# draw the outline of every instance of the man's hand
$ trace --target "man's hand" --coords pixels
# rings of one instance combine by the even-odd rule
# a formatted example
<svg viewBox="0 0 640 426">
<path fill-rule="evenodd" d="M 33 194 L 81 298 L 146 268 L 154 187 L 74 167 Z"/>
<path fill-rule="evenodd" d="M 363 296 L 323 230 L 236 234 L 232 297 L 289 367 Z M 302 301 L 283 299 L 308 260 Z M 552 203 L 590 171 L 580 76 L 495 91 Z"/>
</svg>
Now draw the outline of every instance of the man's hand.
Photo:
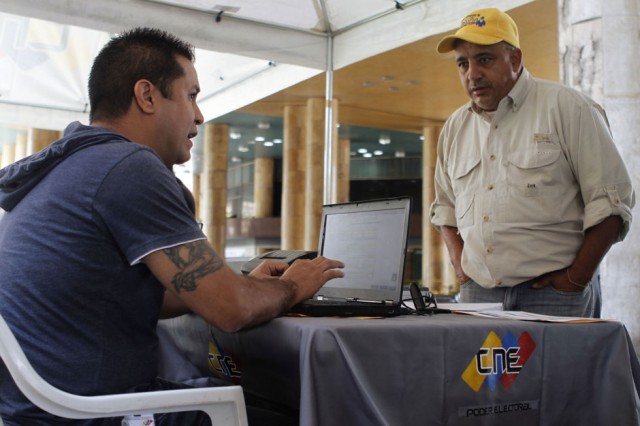
<svg viewBox="0 0 640 426">
<path fill-rule="evenodd" d="M 462 268 L 461 261 L 461 257 L 464 243 L 458 231 L 458 228 L 449 226 L 440 226 L 439 230 L 448 250 L 451 264 L 455 271 L 459 286 L 470 280 L 470 277 L 467 276 Z"/>
<path fill-rule="evenodd" d="M 310 298 L 328 281 L 332 279 L 344 277 L 344 272 L 336 268 L 343 268 L 344 264 L 340 261 L 329 259 L 321 256 L 310 260 L 306 259 L 300 259 L 294 262 L 282 275 L 281 279 L 293 286 L 295 293 L 293 305 Z"/>
<path fill-rule="evenodd" d="M 259 264 L 249 276 L 243 276 L 233 271 L 215 251 L 207 240 L 198 240 L 150 253 L 142 259 L 154 275 L 186 308 L 197 314 L 210 324 L 223 331 L 232 332 L 259 324 L 274 318 L 293 305 L 311 297 L 328 280 L 344 276 L 343 272 L 337 269 L 344 267 L 343 263 L 321 257 L 311 260 L 298 260 L 292 266 L 272 260 Z"/>
<path fill-rule="evenodd" d="M 557 290 L 571 292 L 579 292 L 584 290 L 591 280 L 598 266 L 613 243 L 618 240 L 623 224 L 621 216 L 609 216 L 599 223 L 591 227 L 586 230 L 583 242 L 571 266 L 560 270 L 551 272 L 540 277 L 533 287 L 536 288 L 542 288 L 551 285 Z"/>
<path fill-rule="evenodd" d="M 455 271 L 457 280 L 459 285 L 460 285 L 464 284 L 470 280 L 470 279 L 463 271 L 461 265 L 459 268 L 455 268 L 455 265 L 454 267 Z"/>
<path fill-rule="evenodd" d="M 590 280 L 583 283 L 574 284 L 569 279 L 569 275 L 567 274 L 568 268 L 563 268 L 563 269 L 551 272 L 538 277 L 537 281 L 532 286 L 533 288 L 540 289 L 551 285 L 554 289 L 565 292 L 583 292 Z"/>
<path fill-rule="evenodd" d="M 288 264 L 280 261 L 272 260 L 265 260 L 262 262 L 250 272 L 249 276 L 251 276 L 260 279 L 266 278 L 279 277 L 289 268 Z"/>
</svg>

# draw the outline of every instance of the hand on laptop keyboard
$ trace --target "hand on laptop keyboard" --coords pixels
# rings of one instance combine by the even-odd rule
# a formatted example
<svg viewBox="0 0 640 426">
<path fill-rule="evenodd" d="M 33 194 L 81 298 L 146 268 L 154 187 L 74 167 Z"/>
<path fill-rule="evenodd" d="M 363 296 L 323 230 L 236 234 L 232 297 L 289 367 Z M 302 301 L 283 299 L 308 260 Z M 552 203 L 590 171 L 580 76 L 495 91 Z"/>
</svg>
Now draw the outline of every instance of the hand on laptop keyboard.
<svg viewBox="0 0 640 426">
<path fill-rule="evenodd" d="M 330 259 L 321 256 L 313 259 L 301 259 L 294 262 L 282 275 L 281 279 L 289 282 L 294 285 L 295 296 L 292 305 L 296 304 L 302 301 L 310 298 L 328 281 L 335 278 L 340 278 L 344 276 L 344 272 L 339 269 L 345 267 L 342 262 Z"/>
</svg>

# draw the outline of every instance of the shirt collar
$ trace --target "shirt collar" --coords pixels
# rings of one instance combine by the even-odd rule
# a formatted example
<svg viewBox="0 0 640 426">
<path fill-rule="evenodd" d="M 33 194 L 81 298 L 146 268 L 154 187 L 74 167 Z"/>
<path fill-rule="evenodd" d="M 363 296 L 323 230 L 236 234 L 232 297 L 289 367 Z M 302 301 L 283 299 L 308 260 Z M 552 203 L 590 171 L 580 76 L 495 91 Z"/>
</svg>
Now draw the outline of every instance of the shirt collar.
<svg viewBox="0 0 640 426">
<path fill-rule="evenodd" d="M 533 84 L 532 78 L 527 70 L 523 65 L 521 74 L 516 82 L 514 86 L 507 96 L 511 102 L 511 106 L 515 112 L 521 106 L 526 96 Z"/>
</svg>

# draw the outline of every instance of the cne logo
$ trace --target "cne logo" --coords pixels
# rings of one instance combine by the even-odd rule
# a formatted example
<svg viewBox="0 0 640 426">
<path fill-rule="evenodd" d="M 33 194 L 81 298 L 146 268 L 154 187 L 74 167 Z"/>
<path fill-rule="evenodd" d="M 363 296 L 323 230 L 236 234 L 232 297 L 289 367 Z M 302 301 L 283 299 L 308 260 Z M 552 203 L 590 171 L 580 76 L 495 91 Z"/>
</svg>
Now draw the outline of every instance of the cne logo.
<svg viewBox="0 0 640 426">
<path fill-rule="evenodd" d="M 212 339 L 209 342 L 208 366 L 211 374 L 216 377 L 239 384 L 241 380 L 241 371 L 231 354 L 227 354 L 222 346 L 217 341 L 211 332 Z"/>
<path fill-rule="evenodd" d="M 475 25 L 481 28 L 485 26 L 486 24 L 485 17 L 479 14 L 471 14 L 462 19 L 460 27 L 462 27 L 460 28 L 470 25 Z"/>
<path fill-rule="evenodd" d="M 496 333 L 492 331 L 462 374 L 462 380 L 477 393 L 485 382 L 492 392 L 499 382 L 506 389 L 510 389 L 537 346 L 529 334 L 525 332 L 517 339 L 510 331 L 501 340 Z"/>
</svg>

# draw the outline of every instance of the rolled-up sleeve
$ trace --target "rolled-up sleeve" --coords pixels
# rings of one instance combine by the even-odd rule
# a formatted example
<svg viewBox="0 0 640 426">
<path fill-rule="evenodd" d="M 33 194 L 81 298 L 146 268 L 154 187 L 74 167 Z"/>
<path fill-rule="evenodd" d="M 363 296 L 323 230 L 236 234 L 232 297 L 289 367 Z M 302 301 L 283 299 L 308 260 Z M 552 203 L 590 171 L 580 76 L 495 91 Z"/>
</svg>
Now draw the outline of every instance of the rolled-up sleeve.
<svg viewBox="0 0 640 426">
<path fill-rule="evenodd" d="M 581 190 L 583 200 L 585 207 L 584 212 L 583 231 L 601 222 L 609 216 L 620 216 L 623 222 L 623 227 L 617 240 L 622 241 L 628 232 L 632 218 L 632 209 L 635 204 L 635 193 L 625 164 L 613 141 L 604 112 L 596 103 L 576 110 L 579 114 L 573 123 L 578 128 L 572 130 L 579 132 L 578 137 L 573 140 L 579 141 L 579 147 L 572 147 L 577 155 L 577 159 L 574 163 L 574 168 Z"/>
<path fill-rule="evenodd" d="M 610 216 L 620 216 L 623 222 L 623 226 L 617 241 L 623 240 L 628 232 L 632 218 L 631 210 L 635 204 L 635 193 L 630 183 L 622 183 L 615 185 L 596 189 L 590 193 L 590 197 L 591 201 L 585 206 L 585 216 L 583 229 L 585 230 L 601 222 L 606 218 Z"/>
<path fill-rule="evenodd" d="M 445 149 L 444 145 L 446 139 L 447 131 L 446 125 L 439 137 L 437 149 L 437 156 L 434 175 L 434 188 L 435 196 L 430 208 L 429 212 L 431 224 L 436 227 L 443 226 L 457 226 L 455 211 L 455 199 L 445 164 L 444 153 Z"/>
</svg>

